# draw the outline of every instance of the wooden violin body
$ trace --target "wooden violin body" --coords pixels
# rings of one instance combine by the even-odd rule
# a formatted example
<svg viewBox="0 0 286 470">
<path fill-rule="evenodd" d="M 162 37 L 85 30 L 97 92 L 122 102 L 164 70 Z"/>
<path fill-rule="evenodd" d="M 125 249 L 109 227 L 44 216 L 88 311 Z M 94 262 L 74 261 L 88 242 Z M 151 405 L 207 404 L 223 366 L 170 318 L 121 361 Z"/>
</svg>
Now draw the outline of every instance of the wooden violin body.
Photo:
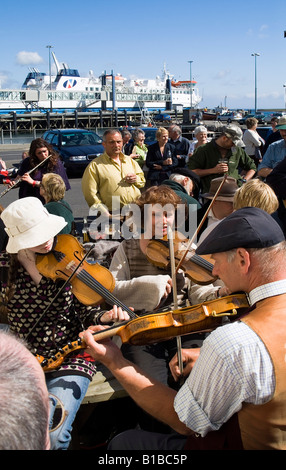
<svg viewBox="0 0 286 470">
<path fill-rule="evenodd" d="M 115 280 L 111 272 L 106 268 L 97 263 L 95 264 L 90 264 L 85 261 L 83 247 L 73 235 L 64 234 L 57 236 L 56 244 L 51 252 L 45 255 L 38 255 L 36 259 L 36 264 L 40 273 L 45 276 L 54 280 L 61 279 L 71 284 L 73 293 L 82 304 L 92 306 L 97 305 L 105 301 L 112 306 L 116 305 L 121 307 L 128 313 L 130 318 L 135 318 L 137 315 L 112 294 L 115 284 Z"/>
<path fill-rule="evenodd" d="M 228 296 L 208 302 L 189 307 L 185 307 L 174 311 L 151 314 L 144 316 L 138 317 L 130 321 L 94 333 L 94 340 L 99 341 L 117 335 L 121 338 L 122 342 L 137 345 L 144 345 L 169 339 L 178 336 L 199 332 L 210 331 L 221 325 L 223 316 L 237 315 L 237 309 L 244 309 L 249 307 L 245 294 L 236 294 L 238 295 Z M 83 340 L 79 339 L 63 347 L 53 358 L 45 359 L 41 356 L 36 356 L 45 371 L 53 370 L 61 365 L 65 356 L 80 349 L 84 349 L 87 346 Z"/>
<path fill-rule="evenodd" d="M 36 261 L 37 268 L 42 275 L 54 280 L 60 279 L 67 280 L 83 259 L 85 254 L 82 246 L 74 236 L 65 234 L 57 237 L 56 245 L 52 251 L 45 255 L 38 255 Z M 75 276 L 71 280 L 74 295 L 85 305 L 97 305 L 101 303 L 104 298 L 101 294 L 101 285 L 111 293 L 115 286 L 115 280 L 110 271 L 106 268 L 98 264 L 90 264 L 84 261 Z"/>
<path fill-rule="evenodd" d="M 181 266 L 180 266 L 184 273 L 188 277 L 194 282 L 201 285 L 207 285 L 214 282 L 217 278 L 212 273 L 213 264 L 211 262 L 211 257 L 207 255 L 200 256 L 196 255 L 194 249 L 190 248 Z M 146 249 L 146 256 L 151 263 L 159 267 L 166 269 L 170 267 L 169 247 L 167 238 L 163 238 L 162 240 L 150 240 Z M 176 232 L 174 236 L 174 256 L 176 265 L 179 263 L 186 248 L 186 239 L 183 238 L 182 235 Z"/>
</svg>

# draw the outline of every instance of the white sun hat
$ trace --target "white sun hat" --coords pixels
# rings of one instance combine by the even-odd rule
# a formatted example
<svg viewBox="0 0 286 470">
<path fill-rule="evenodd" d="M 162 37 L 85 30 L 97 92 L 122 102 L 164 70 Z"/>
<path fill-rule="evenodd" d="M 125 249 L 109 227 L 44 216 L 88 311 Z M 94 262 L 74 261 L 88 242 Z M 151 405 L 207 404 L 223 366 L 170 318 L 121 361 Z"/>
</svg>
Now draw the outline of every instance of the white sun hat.
<svg viewBox="0 0 286 470">
<path fill-rule="evenodd" d="M 1 217 L 4 223 L 6 231 L 9 237 L 6 249 L 7 253 L 18 253 L 19 250 L 36 247 L 48 241 L 59 233 L 67 224 L 66 220 L 62 217 L 56 215 L 50 214 L 39 199 L 35 197 L 24 197 L 13 202 L 2 212 Z"/>
</svg>

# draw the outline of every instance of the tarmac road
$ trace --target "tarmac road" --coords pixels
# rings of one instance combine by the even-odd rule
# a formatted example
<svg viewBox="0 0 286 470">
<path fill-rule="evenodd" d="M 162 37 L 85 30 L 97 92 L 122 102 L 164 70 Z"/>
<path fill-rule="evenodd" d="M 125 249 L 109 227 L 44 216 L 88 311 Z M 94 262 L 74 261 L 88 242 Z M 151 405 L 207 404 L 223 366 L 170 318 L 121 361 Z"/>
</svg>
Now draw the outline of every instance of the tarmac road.
<svg viewBox="0 0 286 470">
<path fill-rule="evenodd" d="M 81 177 L 76 177 L 74 178 L 69 178 L 71 186 L 70 190 L 66 192 L 65 200 L 72 206 L 73 212 L 75 218 L 80 218 L 87 217 L 89 212 L 89 208 L 86 202 L 82 193 L 81 186 Z M 18 163 L 21 162 L 21 157 L 23 150 L 23 146 L 15 145 L 0 145 L 0 156 L 6 163 L 7 168 L 12 168 L 14 163 Z M 18 198 L 18 189 L 16 188 L 11 190 L 3 196 L 0 200 L 0 204 L 5 208 L 12 202 Z M 0 185 L 0 194 L 4 191 L 6 187 L 5 185 Z"/>
</svg>

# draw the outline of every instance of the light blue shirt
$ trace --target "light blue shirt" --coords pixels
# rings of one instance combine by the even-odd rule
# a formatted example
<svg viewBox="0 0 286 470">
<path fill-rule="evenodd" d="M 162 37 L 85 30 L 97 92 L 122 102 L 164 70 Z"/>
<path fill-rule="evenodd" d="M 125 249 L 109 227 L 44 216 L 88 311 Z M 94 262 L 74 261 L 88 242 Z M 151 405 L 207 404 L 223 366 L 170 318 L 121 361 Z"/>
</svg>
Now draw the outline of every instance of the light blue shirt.
<svg viewBox="0 0 286 470">
<path fill-rule="evenodd" d="M 218 430 L 232 415 L 240 410 L 243 403 L 262 404 L 267 402 L 272 398 L 275 387 L 275 376 L 271 359 L 264 344 L 254 331 L 243 322 L 239 321 L 217 328 L 205 340 L 198 359 L 190 375 L 175 397 L 174 406 L 180 420 L 189 428 L 204 437 L 208 432 Z M 251 305 L 262 299 L 281 294 L 286 293 L 286 280 L 266 284 L 259 287 L 250 292 L 248 298 Z"/>
<path fill-rule="evenodd" d="M 269 168 L 273 169 L 276 165 L 286 157 L 286 144 L 284 140 L 285 139 L 283 139 L 269 145 L 263 157 L 262 161 L 258 166 L 258 171 L 262 169 L 263 168 Z"/>
</svg>

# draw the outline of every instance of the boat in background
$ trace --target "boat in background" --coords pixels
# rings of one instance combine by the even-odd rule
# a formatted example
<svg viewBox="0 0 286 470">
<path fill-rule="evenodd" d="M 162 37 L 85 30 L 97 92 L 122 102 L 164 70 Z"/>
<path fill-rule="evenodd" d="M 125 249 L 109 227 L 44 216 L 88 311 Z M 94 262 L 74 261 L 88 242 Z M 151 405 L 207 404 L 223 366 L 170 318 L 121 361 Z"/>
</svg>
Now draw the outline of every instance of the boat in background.
<svg viewBox="0 0 286 470">
<path fill-rule="evenodd" d="M 196 108 L 201 101 L 195 81 L 175 81 L 166 70 L 164 65 L 162 77 L 158 76 L 154 79 L 128 79 L 119 74 L 103 74 L 97 77 L 90 71 L 88 77 L 81 77 L 77 69 L 73 69 L 64 63 L 60 64 L 52 51 L 53 60 L 56 68 L 56 74 L 50 76 L 34 68 L 30 70 L 20 90 L 0 90 L 0 113 L 8 112 L 51 111 L 56 112 L 115 110 L 165 110 L 191 108 Z"/>
<path fill-rule="evenodd" d="M 202 113 L 202 120 L 206 121 L 207 120 L 216 120 L 219 114 L 218 112 L 214 110 L 215 111 L 209 110 L 203 110 Z"/>
</svg>

